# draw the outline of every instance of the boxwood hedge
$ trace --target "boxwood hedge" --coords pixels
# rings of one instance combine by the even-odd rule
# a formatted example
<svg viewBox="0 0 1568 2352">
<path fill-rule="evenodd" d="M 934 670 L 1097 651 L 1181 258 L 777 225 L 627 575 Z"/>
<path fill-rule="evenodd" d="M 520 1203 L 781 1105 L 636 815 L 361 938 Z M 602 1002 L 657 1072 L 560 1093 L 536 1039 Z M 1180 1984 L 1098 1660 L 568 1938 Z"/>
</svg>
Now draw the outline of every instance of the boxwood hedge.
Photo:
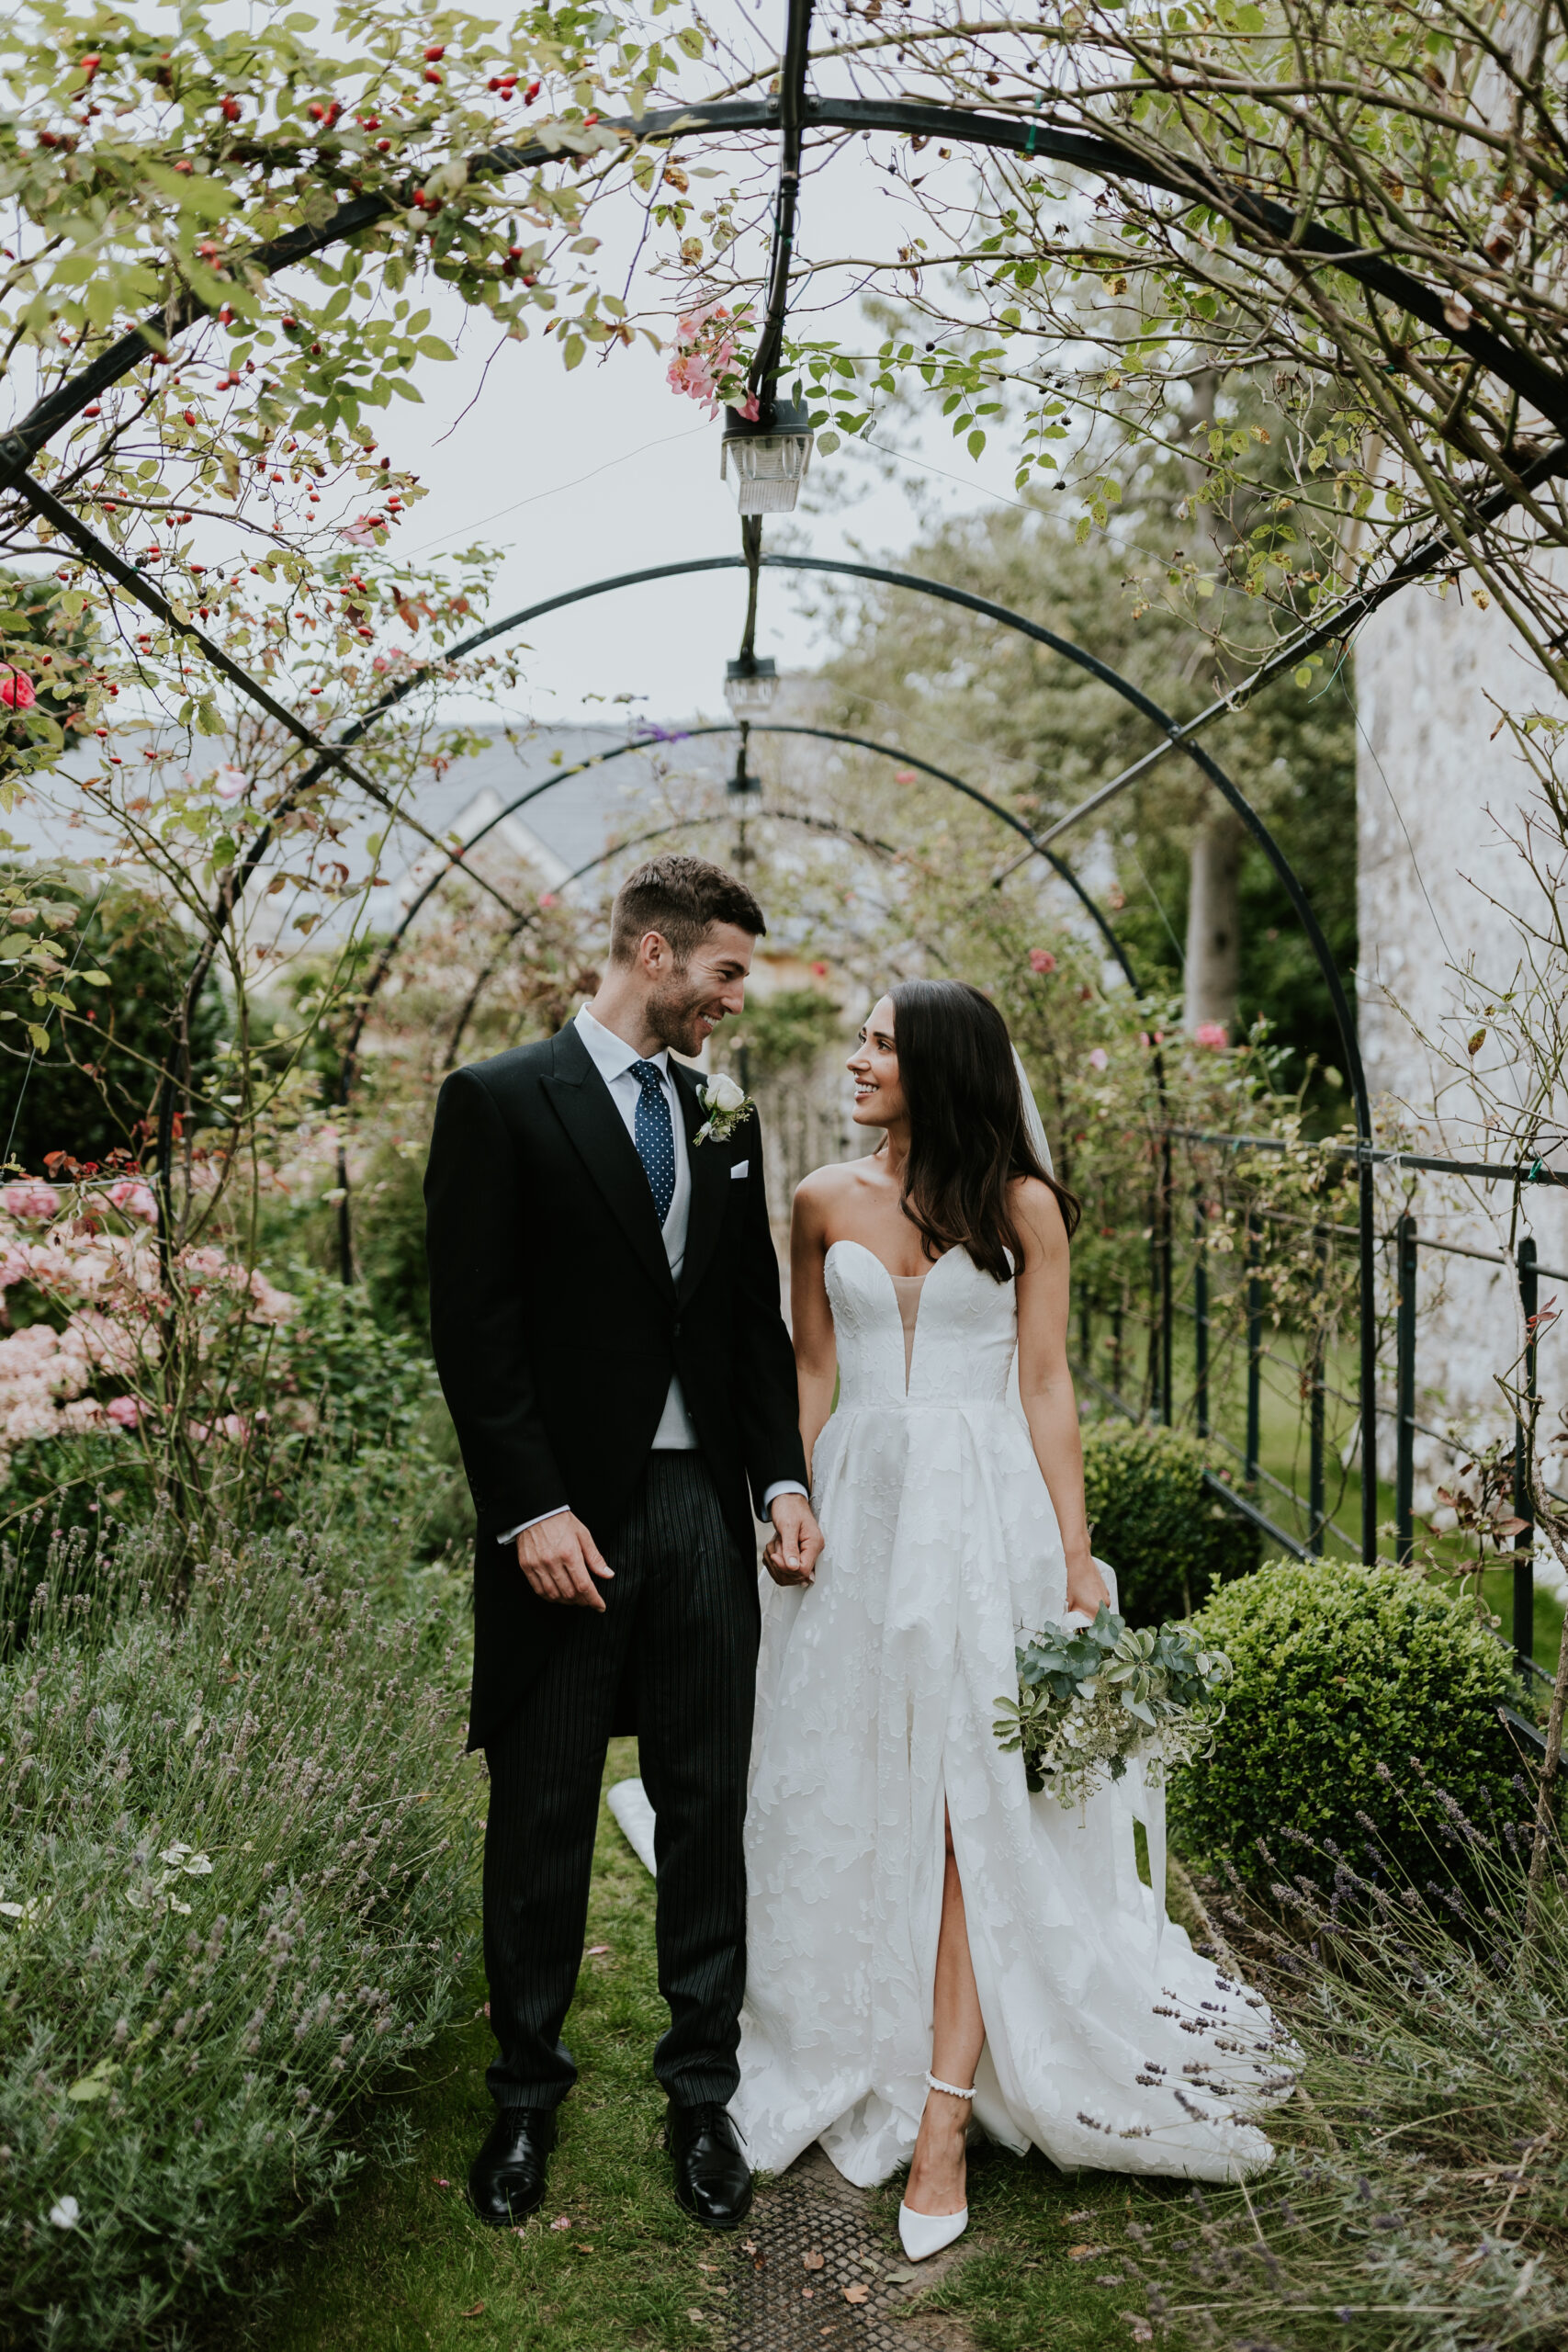
<svg viewBox="0 0 1568 2352">
<path fill-rule="evenodd" d="M 1462 1850 L 1438 1791 L 1480 1826 L 1529 1815 L 1517 1740 L 1497 1715 L 1500 1705 L 1524 1706 L 1506 1651 L 1464 1601 L 1394 1565 L 1278 1561 L 1214 1595 L 1194 1622 L 1207 1642 L 1229 1653 L 1235 1675 L 1212 1755 L 1172 1776 L 1169 1803 L 1173 1832 L 1190 1854 L 1228 1860 L 1259 1890 L 1301 1866 L 1287 1831 L 1337 1844 L 1362 1867 L 1372 1863 L 1374 1845 L 1419 1885 L 1461 1873 Z M 1273 1864 L 1258 1849 L 1259 1838 L 1276 1849 Z"/>
<path fill-rule="evenodd" d="M 1169 1428 L 1142 1424 L 1090 1426 L 1083 1431 L 1086 1498 L 1095 1551 L 1117 1571 L 1121 1606 L 1132 1623 L 1142 1625 L 1190 1615 L 1215 1586 L 1255 1569 L 1260 1555 L 1259 1532 L 1222 1501 L 1204 1482 L 1212 1455 L 1199 1441 Z"/>
</svg>

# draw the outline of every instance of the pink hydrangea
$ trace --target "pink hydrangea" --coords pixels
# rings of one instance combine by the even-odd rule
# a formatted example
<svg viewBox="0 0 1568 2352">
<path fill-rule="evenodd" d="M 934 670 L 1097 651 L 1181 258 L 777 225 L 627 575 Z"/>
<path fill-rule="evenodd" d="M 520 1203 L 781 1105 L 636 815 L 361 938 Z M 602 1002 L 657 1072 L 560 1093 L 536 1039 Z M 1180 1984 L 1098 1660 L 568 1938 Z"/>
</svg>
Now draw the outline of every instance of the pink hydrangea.
<svg viewBox="0 0 1568 2352">
<path fill-rule="evenodd" d="M 0 1193 L 0 1204 L 10 1216 L 32 1221 L 42 1221 L 53 1218 L 60 1212 L 61 1197 L 57 1190 L 49 1184 L 28 1180 L 6 1185 Z"/>
<path fill-rule="evenodd" d="M 1197 1024 L 1192 1033 L 1193 1043 L 1202 1048 L 1216 1050 L 1224 1049 L 1228 1043 L 1227 1033 L 1224 1024 L 1212 1022 L 1204 1022 Z"/>
<path fill-rule="evenodd" d="M 109 1400 L 105 1408 L 107 1420 L 127 1431 L 136 1429 L 140 1423 L 142 1409 L 137 1399 L 128 1395 L 122 1395 Z"/>
<path fill-rule="evenodd" d="M 1029 960 L 1031 968 L 1036 975 L 1044 975 L 1054 972 L 1057 967 L 1057 958 L 1049 951 L 1040 947 L 1030 950 Z"/>
<path fill-rule="evenodd" d="M 109 1203 L 127 1216 L 143 1219 L 150 1223 L 156 1219 L 157 1208 L 155 1197 L 151 1188 L 140 1180 L 123 1179 L 109 1187 L 107 1196 Z"/>
<path fill-rule="evenodd" d="M 251 1274 L 249 1284 L 250 1295 L 261 1321 L 276 1325 L 288 1321 L 295 1312 L 297 1301 L 294 1295 L 277 1289 L 257 1270 Z"/>
</svg>

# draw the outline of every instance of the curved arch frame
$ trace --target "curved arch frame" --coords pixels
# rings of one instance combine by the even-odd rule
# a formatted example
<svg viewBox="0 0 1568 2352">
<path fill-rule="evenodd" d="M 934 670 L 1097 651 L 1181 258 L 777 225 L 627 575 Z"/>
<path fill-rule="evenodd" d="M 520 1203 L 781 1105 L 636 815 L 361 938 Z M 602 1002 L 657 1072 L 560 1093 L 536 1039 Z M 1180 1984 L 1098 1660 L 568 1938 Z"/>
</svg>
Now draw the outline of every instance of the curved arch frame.
<svg viewBox="0 0 1568 2352">
<path fill-rule="evenodd" d="M 633 144 L 717 132 L 784 127 L 796 150 L 803 127 L 919 133 L 1063 161 L 1097 175 L 1165 188 L 1188 205 L 1213 207 L 1263 249 L 1339 268 L 1449 337 L 1544 413 L 1561 433 L 1568 424 L 1568 394 L 1560 379 L 1476 322 L 1457 330 L 1443 317 L 1441 298 L 1396 264 L 1188 158 L 1142 153 L 1119 140 L 1055 128 L 1037 111 L 1032 121 L 907 102 L 816 100 L 806 96 L 807 1 L 791 0 L 788 88 L 770 102 L 731 101 L 695 106 L 608 125 Z M 768 556 L 770 565 L 835 571 L 919 589 L 989 616 L 1092 670 L 1162 729 L 1171 749 L 1181 748 L 1233 808 L 1276 870 L 1312 944 L 1333 1003 L 1355 1102 L 1359 1145 L 1361 1304 L 1360 1396 L 1363 1553 L 1376 1556 L 1375 1329 L 1371 1311 L 1374 1246 L 1370 1106 L 1350 1008 L 1305 893 L 1269 831 L 1227 775 L 1147 697 L 1078 650 L 988 600 L 875 568 L 809 558 Z M 209 312 L 209 305 L 189 296 L 175 309 L 127 332 L 78 375 L 46 396 L 0 442 L 0 488 L 17 486 L 36 503 L 50 500 L 27 471 L 37 452 L 95 396 Z M 252 272 L 262 278 L 378 223 L 396 209 L 393 195 L 383 192 L 340 207 L 321 227 L 295 229 L 250 255 Z M 536 141 L 522 148 L 498 147 L 469 159 L 471 174 L 499 176 L 554 161 L 558 153 Z M 1403 565 L 1375 588 L 1348 600 L 1339 616 L 1359 617 L 1404 582 Z M 68 532 L 100 568 L 120 571 L 114 551 L 79 526 Z M 359 726 L 335 745 L 318 748 L 316 768 L 337 763 Z M 486 638 L 575 597 L 564 597 L 494 626 Z M 651 578 L 719 567 L 711 560 L 660 568 Z M 1566 454 L 1561 444 L 1537 462 L 1541 470 L 1560 470 Z M 633 583 L 630 576 L 577 592 L 579 597 Z M 1320 640 L 1335 631 L 1332 615 L 1312 633 Z M 242 673 L 235 680 L 253 696 L 262 690 Z M 1020 824 L 1033 852 L 1050 852 Z M 787 298 L 787 251 L 782 288 Z"/>
<path fill-rule="evenodd" d="M 364 987 L 342 1056 L 333 1097 L 334 1110 L 346 1110 L 358 1074 L 359 1050 L 371 1008 L 420 912 L 452 876 L 464 870 L 471 851 L 517 812 L 556 787 L 631 752 L 653 751 L 671 738 L 637 738 L 537 781 L 502 807 L 446 858 L 446 863 L 423 885 L 383 944 Z M 1030 831 L 1016 816 L 973 786 L 916 755 L 842 731 L 789 723 L 749 722 L 750 732 L 815 738 L 860 749 L 915 768 L 975 802 L 1017 831 L 1034 848 Z M 1065 862 L 1048 848 L 1040 851 L 1092 919 L 1134 994 L 1140 984 L 1129 957 L 1101 910 Z M 757 809 L 754 814 L 824 831 L 890 857 L 899 856 L 897 847 L 848 825 L 832 824 L 798 812 Z M 352 1217 L 345 1150 L 340 1142 L 338 1157 L 340 1274 L 345 1283 L 353 1280 Z M 666 825 L 613 846 L 564 878 L 562 889 L 626 850 L 679 828 Z M 459 1040 L 495 967 L 493 963 L 481 976 L 462 1011 L 448 1045 L 446 1068 L 453 1067 Z M 740 731 L 734 721 L 683 729 L 676 741 L 697 740 Z M 533 924 L 536 910 L 527 909 L 515 920 L 503 943 L 508 946 Z M 716 812 L 680 822 L 708 823 L 721 820 Z"/>
<path fill-rule="evenodd" d="M 654 752 L 671 738 L 637 738 L 537 781 L 502 807 L 448 856 L 446 865 L 423 884 L 384 944 L 362 992 L 360 1005 L 344 1051 L 334 1099 L 337 1107 L 345 1107 L 357 1073 L 357 1052 L 370 1008 L 418 914 L 449 878 L 464 869 L 474 848 L 523 808 L 561 785 L 630 753 Z M 748 721 L 750 733 L 812 738 L 841 744 L 900 762 L 978 804 L 1036 847 L 1029 829 L 1012 813 L 971 785 L 915 754 L 844 731 L 785 722 Z M 1066 864 L 1049 848 L 1038 849 L 1092 919 L 1134 994 L 1141 986 L 1127 954 L 1102 910 Z M 732 721 L 692 727 L 672 740 L 683 741 L 737 733 L 739 726 Z M 897 848 L 844 825 L 829 829 L 889 855 L 898 855 Z M 801 823 L 813 821 L 795 812 L 757 810 L 753 813 Z M 597 858 L 565 878 L 561 888 L 581 878 L 604 860 Z M 533 910 L 525 910 L 511 936 L 516 936 L 533 921 Z"/>
<path fill-rule="evenodd" d="M 1173 751 L 1181 752 L 1233 809 L 1276 872 L 1307 937 L 1329 996 L 1346 1061 L 1357 1126 L 1359 1261 L 1361 1303 L 1359 1351 L 1362 1552 L 1369 1562 L 1377 1557 L 1376 1324 L 1370 1306 L 1374 1296 L 1376 1242 L 1372 1118 L 1355 1021 L 1337 967 L 1300 878 L 1264 820 L 1215 760 L 1157 703 L 1098 657 L 1029 617 L 968 590 L 886 567 L 838 559 L 785 553 L 761 555 L 763 567 L 849 577 L 921 594 L 976 613 L 1037 642 L 1099 680 L 1158 729 Z M 446 663 L 551 613 L 623 589 L 676 577 L 749 568 L 745 555 L 691 559 L 611 576 L 549 597 L 490 624 L 445 652 Z M 1103 932 L 1113 938 L 1108 923 L 1056 855 L 1021 819 L 970 786 L 919 761 L 909 760 L 998 815 L 1077 889 Z M 423 682 L 433 664 L 395 686 L 354 726 L 356 738 Z M 641 749 L 670 739 L 655 737 Z"/>
</svg>

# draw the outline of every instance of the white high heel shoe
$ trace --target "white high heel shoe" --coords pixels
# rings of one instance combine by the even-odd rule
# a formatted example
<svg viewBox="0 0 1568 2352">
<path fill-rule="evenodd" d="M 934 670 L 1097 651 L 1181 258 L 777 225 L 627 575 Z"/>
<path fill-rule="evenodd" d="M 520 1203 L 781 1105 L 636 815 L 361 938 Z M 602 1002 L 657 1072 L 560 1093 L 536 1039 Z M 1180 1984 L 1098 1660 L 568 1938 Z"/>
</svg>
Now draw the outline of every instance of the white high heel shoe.
<svg viewBox="0 0 1568 2352">
<path fill-rule="evenodd" d="M 929 2215 L 916 2211 L 901 2201 L 898 2217 L 900 2241 L 907 2257 L 913 2263 L 928 2259 L 956 2241 L 967 2229 L 968 2205 L 951 2214 Z M 928 2088 L 962 2099 L 973 2099 L 975 2086 L 967 2089 L 942 2081 L 928 2072 L 926 2078 Z"/>
</svg>

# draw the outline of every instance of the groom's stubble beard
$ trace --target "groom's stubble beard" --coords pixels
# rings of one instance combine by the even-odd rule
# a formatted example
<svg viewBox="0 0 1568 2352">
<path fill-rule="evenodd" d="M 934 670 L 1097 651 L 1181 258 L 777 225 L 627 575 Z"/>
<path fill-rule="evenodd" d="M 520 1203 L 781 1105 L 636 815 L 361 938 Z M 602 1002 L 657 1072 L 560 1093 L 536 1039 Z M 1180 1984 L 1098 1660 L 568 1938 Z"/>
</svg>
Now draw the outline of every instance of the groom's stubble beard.
<svg viewBox="0 0 1568 2352">
<path fill-rule="evenodd" d="M 678 967 L 669 983 L 649 995 L 645 1011 L 649 1026 L 664 1046 L 691 1059 L 698 1057 L 706 1039 L 701 1024 L 705 1014 L 716 1023 L 724 1018 L 723 1007 L 714 1001 L 709 992 L 692 987 L 688 967 Z"/>
</svg>

